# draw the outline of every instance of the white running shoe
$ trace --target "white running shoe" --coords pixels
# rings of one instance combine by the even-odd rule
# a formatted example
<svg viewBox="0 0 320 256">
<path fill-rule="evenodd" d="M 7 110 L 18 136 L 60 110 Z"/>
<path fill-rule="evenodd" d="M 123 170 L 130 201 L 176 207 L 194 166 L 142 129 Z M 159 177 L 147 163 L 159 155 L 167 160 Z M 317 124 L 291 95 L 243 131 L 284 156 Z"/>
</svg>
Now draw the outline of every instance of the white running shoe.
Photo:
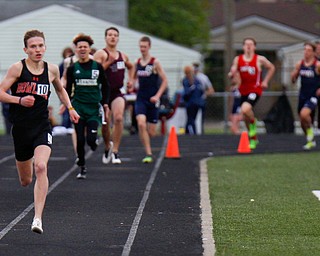
<svg viewBox="0 0 320 256">
<path fill-rule="evenodd" d="M 112 164 L 121 164 L 121 161 L 118 155 L 118 153 L 114 153 L 114 152 L 111 154 Z"/>
<path fill-rule="evenodd" d="M 111 140 L 109 144 L 109 149 L 107 154 L 107 158 L 105 152 L 102 157 L 102 163 L 104 164 L 108 164 L 110 162 L 111 158 L 111 156 L 113 148 L 113 143 Z"/>
<path fill-rule="evenodd" d="M 303 146 L 303 150 L 311 150 L 311 149 L 316 147 L 316 142 L 314 141 L 310 141 L 308 142 Z"/>
<path fill-rule="evenodd" d="M 87 170 L 85 166 L 80 166 L 80 170 L 76 177 L 78 179 L 86 179 Z"/>
<path fill-rule="evenodd" d="M 43 233 L 42 224 L 42 223 L 41 219 L 37 218 L 34 218 L 31 226 L 31 230 L 36 233 L 41 234 Z"/>
</svg>

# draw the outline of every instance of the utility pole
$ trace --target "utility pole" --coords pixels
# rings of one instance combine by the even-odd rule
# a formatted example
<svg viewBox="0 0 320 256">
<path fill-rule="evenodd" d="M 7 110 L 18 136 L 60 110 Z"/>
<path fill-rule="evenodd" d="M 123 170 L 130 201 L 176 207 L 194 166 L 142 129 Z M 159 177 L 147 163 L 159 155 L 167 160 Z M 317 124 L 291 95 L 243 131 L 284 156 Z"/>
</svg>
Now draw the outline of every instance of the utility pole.
<svg viewBox="0 0 320 256">
<path fill-rule="evenodd" d="M 230 69 L 233 59 L 235 55 L 233 47 L 234 41 L 233 33 L 234 35 L 233 25 L 235 18 L 235 5 L 234 0 L 224 0 L 223 3 L 224 18 L 226 31 L 225 36 L 224 60 L 224 74 L 226 79 L 227 78 L 228 71 L 231 70 Z M 228 85 L 228 81 L 229 80 L 225 79 L 225 89 Z"/>
<path fill-rule="evenodd" d="M 235 55 L 235 52 L 233 48 L 234 40 L 233 34 L 234 34 L 233 28 L 233 24 L 235 19 L 235 0 L 224 0 L 223 3 L 223 9 L 225 25 L 226 30 L 225 37 L 224 60 L 224 84 L 225 92 L 228 92 L 227 91 L 229 84 L 229 80 L 227 75 L 229 71 L 232 64 L 233 59 Z M 224 99 L 224 112 L 225 128 L 225 132 L 227 132 L 228 128 L 228 97 L 227 93 L 226 93 Z"/>
</svg>

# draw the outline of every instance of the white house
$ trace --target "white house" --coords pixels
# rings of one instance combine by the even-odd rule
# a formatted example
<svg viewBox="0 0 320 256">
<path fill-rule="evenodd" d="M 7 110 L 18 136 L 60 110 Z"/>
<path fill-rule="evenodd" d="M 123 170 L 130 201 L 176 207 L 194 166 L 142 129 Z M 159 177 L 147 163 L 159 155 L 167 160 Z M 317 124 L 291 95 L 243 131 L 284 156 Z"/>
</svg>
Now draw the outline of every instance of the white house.
<svg viewBox="0 0 320 256">
<path fill-rule="evenodd" d="M 242 50 L 242 42 L 244 38 L 251 36 L 255 38 L 257 42 L 259 50 L 265 50 L 272 51 L 280 49 L 280 48 L 301 42 L 305 40 L 314 40 L 317 36 L 314 34 L 308 33 L 286 25 L 261 17 L 257 15 L 254 15 L 237 20 L 233 25 L 234 33 L 233 35 L 234 39 L 234 49 L 238 50 Z M 215 50 L 224 50 L 225 46 L 226 34 L 226 26 L 220 26 L 211 30 L 210 37 L 211 35 L 211 40 L 210 49 Z"/>
<path fill-rule="evenodd" d="M 77 33 L 81 32 L 91 35 L 95 42 L 93 46 L 98 49 L 105 47 L 104 34 L 106 27 L 114 26 L 118 28 L 120 32 L 120 39 L 118 48 L 126 53 L 131 61 L 136 60 L 140 55 L 138 44 L 139 39 L 145 34 L 138 31 L 135 31 L 76 11 L 68 8 L 57 5 L 53 5 L 11 18 L 0 23 L 0 27 L 2 43 L 2 47 L 0 47 L 0 75 L 2 77 L 10 65 L 26 56 L 23 50 L 23 36 L 26 31 L 32 29 L 38 29 L 44 32 L 46 39 L 47 51 L 44 59 L 49 62 L 59 64 L 62 60 L 61 52 L 64 47 L 72 45 L 72 39 Z M 184 66 L 195 61 L 201 61 L 201 54 L 195 50 L 180 46 L 150 35 L 152 42 L 151 53 L 159 59 L 167 74 L 169 82 L 169 89 L 171 96 L 180 84 L 180 81 L 183 75 L 182 71 Z M 57 111 L 59 103 L 57 97 L 53 92 L 50 103 Z"/>
</svg>

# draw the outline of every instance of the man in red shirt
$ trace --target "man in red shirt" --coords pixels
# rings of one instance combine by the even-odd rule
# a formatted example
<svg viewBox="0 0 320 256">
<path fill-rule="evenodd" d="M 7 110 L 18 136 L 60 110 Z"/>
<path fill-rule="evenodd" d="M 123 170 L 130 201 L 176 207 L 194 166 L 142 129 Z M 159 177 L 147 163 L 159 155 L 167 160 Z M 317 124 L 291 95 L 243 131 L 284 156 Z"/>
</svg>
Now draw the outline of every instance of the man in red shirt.
<svg viewBox="0 0 320 256">
<path fill-rule="evenodd" d="M 241 96 L 241 111 L 244 117 L 244 120 L 248 129 L 249 136 L 250 142 L 250 148 L 255 149 L 258 142 L 257 138 L 256 119 L 253 111 L 253 107 L 257 102 L 262 93 L 262 90 L 268 88 L 268 83 L 273 75 L 275 70 L 274 66 L 266 57 L 259 55 L 255 53 L 256 47 L 256 42 L 254 38 L 245 38 L 243 41 L 243 54 L 235 57 L 228 76 L 231 78 L 235 77 L 238 73 L 241 80 L 239 83 L 239 89 Z M 262 79 L 262 68 L 268 69 L 266 75 Z"/>
</svg>

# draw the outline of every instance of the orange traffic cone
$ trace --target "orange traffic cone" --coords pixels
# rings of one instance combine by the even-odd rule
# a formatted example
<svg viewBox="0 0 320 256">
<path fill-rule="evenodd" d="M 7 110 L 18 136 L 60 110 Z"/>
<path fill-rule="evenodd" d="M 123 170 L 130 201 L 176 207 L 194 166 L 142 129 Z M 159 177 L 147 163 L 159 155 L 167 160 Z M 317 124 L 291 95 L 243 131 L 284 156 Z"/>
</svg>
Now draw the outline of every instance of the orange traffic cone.
<svg viewBox="0 0 320 256">
<path fill-rule="evenodd" d="M 238 147 L 238 153 L 249 153 L 251 152 L 249 140 L 248 133 L 245 131 L 244 130 L 241 134 L 241 135 Z"/>
<path fill-rule="evenodd" d="M 167 145 L 166 151 L 165 158 L 172 158 L 179 159 L 180 157 L 178 142 L 177 136 L 176 133 L 175 128 L 176 127 L 172 126 L 170 132 Z"/>
</svg>

